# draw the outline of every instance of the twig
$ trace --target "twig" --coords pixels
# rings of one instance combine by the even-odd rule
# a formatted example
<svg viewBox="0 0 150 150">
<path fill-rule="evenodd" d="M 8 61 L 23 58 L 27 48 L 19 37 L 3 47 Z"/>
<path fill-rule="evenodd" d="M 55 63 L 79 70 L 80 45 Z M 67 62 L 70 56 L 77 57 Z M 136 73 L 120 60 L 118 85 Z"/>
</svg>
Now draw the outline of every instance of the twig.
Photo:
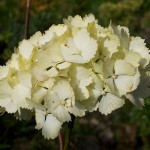
<svg viewBox="0 0 150 150">
<path fill-rule="evenodd" d="M 62 131 L 60 129 L 59 136 L 59 144 L 60 150 L 63 150 L 63 146 L 62 135 Z"/>
<path fill-rule="evenodd" d="M 25 23 L 24 37 L 26 40 L 28 38 L 29 26 L 30 12 L 30 5 L 31 1 L 30 0 L 26 0 L 26 10 Z"/>
<path fill-rule="evenodd" d="M 72 130 L 74 126 L 75 116 L 73 115 L 70 117 L 72 118 L 70 122 L 68 124 L 68 128 L 67 126 L 65 138 L 64 150 L 69 150 L 70 142 L 70 141 Z"/>
</svg>

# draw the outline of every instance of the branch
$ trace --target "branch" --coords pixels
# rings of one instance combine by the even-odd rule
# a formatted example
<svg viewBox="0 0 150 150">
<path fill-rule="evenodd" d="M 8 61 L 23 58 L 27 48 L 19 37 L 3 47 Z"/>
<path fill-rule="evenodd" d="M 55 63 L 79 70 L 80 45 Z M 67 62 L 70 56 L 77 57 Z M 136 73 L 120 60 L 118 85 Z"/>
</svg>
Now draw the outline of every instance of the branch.
<svg viewBox="0 0 150 150">
<path fill-rule="evenodd" d="M 30 12 L 30 3 L 31 1 L 30 0 L 26 0 L 26 12 L 25 21 L 25 25 L 24 38 L 27 39 L 28 37 L 29 26 Z"/>
<path fill-rule="evenodd" d="M 59 136 L 59 144 L 60 150 L 63 150 L 63 146 L 62 135 L 62 131 L 60 129 Z"/>
</svg>

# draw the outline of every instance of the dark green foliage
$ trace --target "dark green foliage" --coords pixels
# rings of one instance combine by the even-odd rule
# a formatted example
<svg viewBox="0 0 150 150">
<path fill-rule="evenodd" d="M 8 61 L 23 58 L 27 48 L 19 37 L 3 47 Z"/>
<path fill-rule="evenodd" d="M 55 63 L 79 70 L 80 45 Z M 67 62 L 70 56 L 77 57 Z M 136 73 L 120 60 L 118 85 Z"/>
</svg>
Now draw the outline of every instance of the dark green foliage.
<svg viewBox="0 0 150 150">
<path fill-rule="evenodd" d="M 136 108 L 134 107 L 131 112 L 131 120 L 132 122 L 136 122 L 137 123 L 140 130 L 139 131 L 139 135 L 142 136 L 150 136 L 150 117 L 149 119 L 150 113 L 150 99 L 148 98 L 146 99 L 145 100 L 145 106 L 143 110 L 141 111 L 140 111 Z"/>
</svg>

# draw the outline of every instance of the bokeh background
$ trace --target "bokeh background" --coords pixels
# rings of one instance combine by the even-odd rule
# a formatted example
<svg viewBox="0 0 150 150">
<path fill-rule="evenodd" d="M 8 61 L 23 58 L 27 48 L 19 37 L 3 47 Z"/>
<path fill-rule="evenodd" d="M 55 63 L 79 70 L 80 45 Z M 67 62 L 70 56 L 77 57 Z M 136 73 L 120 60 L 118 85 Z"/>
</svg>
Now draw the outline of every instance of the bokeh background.
<svg viewBox="0 0 150 150">
<path fill-rule="evenodd" d="M 148 47 L 150 48 L 150 0 L 31 0 L 30 26 L 29 31 L 29 35 L 33 34 L 37 31 L 43 31 L 49 28 L 53 24 L 62 23 L 63 18 L 67 18 L 70 14 L 73 16 L 77 14 L 83 16 L 90 13 L 93 13 L 101 25 L 108 27 L 110 20 L 116 25 L 120 24 L 126 26 L 130 29 L 131 35 L 136 36 L 140 36 L 145 39 Z M 150 150 L 150 97 L 145 100 L 145 106 L 143 110 L 139 110 L 133 106 L 129 107 L 125 107 L 117 110 L 108 116 L 104 116 L 97 112 L 91 113 L 82 118 L 76 120 L 72 136 L 70 149 L 73 150 Z M 56 150 L 59 148 L 58 143 L 58 139 L 54 140 L 45 140 L 41 135 L 41 131 L 35 130 L 35 123 L 34 118 L 28 122 L 26 121 L 19 121 L 14 118 L 13 115 L 5 114 L 0 117 L 0 149 L 9 150 Z M 11 55 L 14 50 L 14 48 L 18 46 L 18 42 L 22 40 L 24 36 L 24 25 L 26 0 L 0 0 L 0 65 L 4 65 Z"/>
</svg>

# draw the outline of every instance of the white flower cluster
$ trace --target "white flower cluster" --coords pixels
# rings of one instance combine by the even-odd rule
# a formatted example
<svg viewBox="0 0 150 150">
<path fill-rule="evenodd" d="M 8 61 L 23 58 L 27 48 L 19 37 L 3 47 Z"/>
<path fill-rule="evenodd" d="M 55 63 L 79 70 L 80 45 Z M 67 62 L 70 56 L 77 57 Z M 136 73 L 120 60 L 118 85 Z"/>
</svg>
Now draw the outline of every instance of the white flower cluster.
<svg viewBox="0 0 150 150">
<path fill-rule="evenodd" d="M 1 112 L 5 111 L 9 113 L 14 113 L 16 116 L 28 119 L 30 111 L 35 116 L 36 124 L 36 129 L 42 129 L 42 133 L 46 139 L 53 139 L 57 137 L 63 123 L 71 121 L 71 114 L 77 117 L 83 117 L 87 111 L 91 112 L 98 109 L 101 113 L 106 115 L 123 106 L 126 100 L 130 101 L 139 108 L 142 109 L 143 105 L 143 98 L 149 95 L 150 92 L 148 88 L 149 84 L 149 74 L 146 72 L 150 62 L 150 56 L 148 48 L 145 45 L 144 40 L 139 37 L 132 37 L 129 33 L 128 28 L 120 26 L 115 26 L 111 25 L 107 28 L 104 28 L 98 24 L 94 16 L 91 14 L 82 18 L 78 15 L 74 17 L 68 17 L 68 19 L 64 20 L 64 24 L 54 25 L 49 28 L 43 35 L 39 32 L 35 33 L 30 39 L 21 41 L 10 59 L 5 66 L 0 66 L 0 100 Z"/>
</svg>

